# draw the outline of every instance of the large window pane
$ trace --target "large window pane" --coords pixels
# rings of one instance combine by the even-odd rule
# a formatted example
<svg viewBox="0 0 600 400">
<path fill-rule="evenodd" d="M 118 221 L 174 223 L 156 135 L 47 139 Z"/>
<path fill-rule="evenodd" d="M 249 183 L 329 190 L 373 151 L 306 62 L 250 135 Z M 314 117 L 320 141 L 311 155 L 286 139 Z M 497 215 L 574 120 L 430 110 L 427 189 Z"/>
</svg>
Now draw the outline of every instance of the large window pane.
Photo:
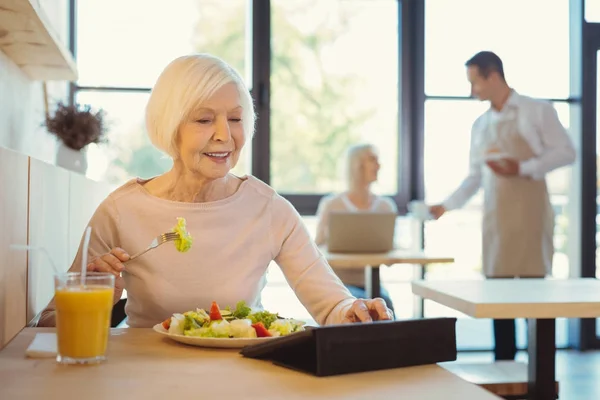
<svg viewBox="0 0 600 400">
<path fill-rule="evenodd" d="M 470 91 L 464 64 L 472 56 L 480 50 L 493 50 L 503 59 L 507 81 L 516 89 L 535 97 L 556 98 L 569 98 L 569 0 L 454 0 L 425 0 L 425 86 L 427 95 L 444 95 L 455 96 L 468 95 Z"/>
<path fill-rule="evenodd" d="M 208 52 L 223 58 L 234 66 L 250 82 L 250 61 L 247 56 L 247 38 L 249 0 L 179 0 L 175 1 L 155 0 L 86 0 L 77 2 L 77 60 L 80 77 L 77 84 L 85 86 L 151 87 L 166 64 L 176 57 L 193 52 Z"/>
<path fill-rule="evenodd" d="M 109 128 L 108 133 L 108 143 L 97 146 L 92 146 L 88 151 L 88 170 L 87 175 L 92 178 L 107 181 L 112 184 L 119 185 L 134 177 L 149 178 L 160 174 L 170 169 L 172 163 L 170 158 L 156 149 L 149 141 L 144 124 L 144 113 L 149 94 L 132 92 L 108 92 L 78 91 L 76 101 L 83 104 L 89 104 L 96 108 L 102 108 L 105 112 Z M 248 173 L 250 168 L 250 154 L 249 146 L 243 150 L 238 164 L 233 172 L 239 175 Z"/>
<path fill-rule="evenodd" d="M 398 73 L 398 4 L 397 0 L 357 1 L 276 0 L 271 2 L 272 11 L 271 144 L 271 183 L 278 191 L 288 193 L 325 193 L 345 188 L 340 162 L 348 146 L 360 142 L 371 142 L 379 148 L 382 167 L 377 192 L 393 195 L 397 191 Z"/>
<path fill-rule="evenodd" d="M 476 118 L 488 108 L 487 103 L 471 100 L 428 100 L 425 104 L 425 188 L 427 202 L 434 203 L 442 201 L 457 187 L 468 172 L 468 163 L 471 127 Z M 483 197 L 481 191 L 463 209 L 451 211 L 439 220 L 426 223 L 425 230 L 425 241 L 428 251 L 439 254 L 453 254 L 456 260 L 455 264 L 428 267 L 427 279 L 440 280 L 451 279 L 482 279 L 481 270 L 481 209 Z M 556 212 L 555 227 L 555 255 L 553 265 L 553 275 L 557 278 L 567 278 L 569 273 L 569 260 L 567 254 L 568 205 L 571 173 L 570 168 L 563 168 L 548 175 L 547 180 L 552 202 Z M 491 348 L 493 344 L 490 321 L 466 318 L 461 314 L 433 302 L 425 301 L 425 315 L 429 317 L 440 316 L 458 316 L 459 320 L 457 327 L 459 348 Z M 569 129 L 569 105 L 565 103 L 555 103 L 554 105 L 564 126 Z M 557 343 L 561 346 L 566 344 L 567 327 L 565 320 L 559 320 L 557 327 Z M 518 329 L 519 344 L 523 347 L 526 342 L 525 325 L 519 322 Z"/>
<path fill-rule="evenodd" d="M 135 176 L 146 178 L 162 173 L 170 167 L 170 162 L 157 150 L 152 146 L 147 137 L 144 126 L 144 111 L 149 94 L 142 93 L 99 92 L 79 91 L 76 98 L 77 103 L 89 104 L 95 108 L 102 108 L 105 112 L 105 117 L 108 124 L 108 143 L 98 146 L 88 157 L 88 175 L 98 179 L 102 179 L 116 185 L 124 183 L 128 179 Z"/>
</svg>

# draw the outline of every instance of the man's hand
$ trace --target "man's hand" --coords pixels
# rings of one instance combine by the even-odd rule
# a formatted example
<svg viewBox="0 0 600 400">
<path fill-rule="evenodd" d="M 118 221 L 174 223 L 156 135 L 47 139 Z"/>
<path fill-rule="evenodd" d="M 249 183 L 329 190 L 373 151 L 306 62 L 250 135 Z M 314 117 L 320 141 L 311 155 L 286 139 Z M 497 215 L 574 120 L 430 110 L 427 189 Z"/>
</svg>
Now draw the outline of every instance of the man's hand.
<svg viewBox="0 0 600 400">
<path fill-rule="evenodd" d="M 520 171 L 520 165 L 518 161 L 514 159 L 510 158 L 504 158 L 504 159 L 489 161 L 486 162 L 489 167 L 498 175 L 507 177 L 519 175 Z"/>
<path fill-rule="evenodd" d="M 444 213 L 445 215 L 446 210 L 444 206 L 440 204 L 441 205 L 434 205 L 429 208 L 430 213 L 435 220 L 439 219 Z"/>
</svg>

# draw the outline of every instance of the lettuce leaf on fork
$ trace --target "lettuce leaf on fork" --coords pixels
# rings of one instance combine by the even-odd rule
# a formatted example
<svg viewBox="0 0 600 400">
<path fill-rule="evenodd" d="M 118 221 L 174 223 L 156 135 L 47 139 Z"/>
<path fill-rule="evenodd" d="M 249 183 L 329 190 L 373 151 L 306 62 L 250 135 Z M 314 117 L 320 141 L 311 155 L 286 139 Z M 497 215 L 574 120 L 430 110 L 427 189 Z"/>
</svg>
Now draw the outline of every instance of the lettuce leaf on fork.
<svg viewBox="0 0 600 400">
<path fill-rule="evenodd" d="M 187 230 L 186 226 L 186 222 L 185 218 L 179 217 L 177 219 L 177 225 L 171 230 L 179 234 L 179 238 L 174 241 L 175 246 L 178 251 L 183 253 L 188 251 L 191 247 L 192 243 L 192 237 Z"/>
</svg>

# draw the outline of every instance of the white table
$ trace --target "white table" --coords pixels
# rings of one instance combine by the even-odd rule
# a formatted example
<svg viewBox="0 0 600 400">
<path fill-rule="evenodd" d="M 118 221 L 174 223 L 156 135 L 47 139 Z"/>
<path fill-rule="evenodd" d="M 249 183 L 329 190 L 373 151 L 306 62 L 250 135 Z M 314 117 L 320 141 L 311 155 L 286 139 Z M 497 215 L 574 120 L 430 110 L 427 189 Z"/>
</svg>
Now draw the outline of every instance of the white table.
<svg viewBox="0 0 600 400">
<path fill-rule="evenodd" d="M 368 266 L 378 267 L 382 265 L 389 266 L 396 264 L 413 264 L 424 265 L 436 263 L 453 263 L 455 258 L 449 257 L 444 257 L 428 254 L 424 252 L 417 252 L 400 249 L 396 249 L 383 253 L 330 253 L 326 248 L 322 247 L 320 249 L 331 266 L 337 268 L 361 268 Z"/>
<path fill-rule="evenodd" d="M 504 279 L 461 281 L 421 281 L 412 283 L 413 293 L 459 311 L 474 318 L 511 319 L 516 318 L 528 318 L 528 352 L 529 356 L 528 369 L 529 391 L 532 399 L 537 400 L 555 399 L 555 318 L 593 318 L 600 317 L 600 281 L 592 278 L 566 280 L 538 279 Z"/>
<path fill-rule="evenodd" d="M 369 400 L 376 399 L 463 400 L 467 399 L 498 400 L 498 397 L 475 385 L 465 381 L 437 365 L 418 366 L 320 378 L 274 365 L 270 362 L 244 358 L 236 350 L 206 349 L 178 344 L 148 329 L 114 329 L 110 338 L 108 362 L 95 366 L 58 366 L 53 359 L 27 359 L 23 353 L 37 332 L 49 332 L 53 329 L 25 328 L 0 354 L 0 398 L 5 399 L 55 399 L 59 400 L 78 399 L 92 400 L 119 399 L 240 399 L 257 400 L 284 399 L 288 400 L 329 399 Z"/>
<path fill-rule="evenodd" d="M 454 262 L 454 258 L 450 257 L 432 255 L 422 251 L 410 251 L 402 249 L 395 249 L 385 253 L 330 253 L 326 247 L 320 247 L 321 252 L 327 260 L 331 267 L 342 269 L 364 269 L 365 273 L 365 287 L 368 297 L 379 297 L 381 292 L 380 271 L 380 266 L 391 266 L 397 264 L 407 264 L 420 266 L 421 270 L 420 278 L 422 279 L 424 275 L 424 270 L 427 265 L 434 264 L 445 264 Z M 419 298 L 419 302 L 415 302 L 414 313 L 416 317 L 423 317 L 423 300 Z"/>
</svg>

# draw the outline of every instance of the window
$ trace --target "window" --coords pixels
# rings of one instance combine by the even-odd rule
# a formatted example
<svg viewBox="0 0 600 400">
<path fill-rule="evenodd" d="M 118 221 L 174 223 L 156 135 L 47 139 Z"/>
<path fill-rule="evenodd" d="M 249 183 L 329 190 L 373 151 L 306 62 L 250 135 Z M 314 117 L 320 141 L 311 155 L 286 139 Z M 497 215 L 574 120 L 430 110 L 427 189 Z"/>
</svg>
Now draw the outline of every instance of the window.
<svg viewBox="0 0 600 400">
<path fill-rule="evenodd" d="M 507 82 L 519 92 L 533 97 L 559 100 L 554 105 L 563 124 L 569 128 L 570 106 L 567 101 L 570 95 L 570 61 L 569 0 L 558 0 L 551 2 L 543 0 L 507 0 L 503 2 L 492 0 L 464 0 L 449 2 L 442 0 L 425 0 L 425 90 L 426 94 L 425 115 L 425 153 L 424 164 L 426 200 L 430 203 L 441 202 L 456 189 L 468 172 L 468 163 L 471 127 L 474 121 L 489 105 L 469 98 L 470 87 L 466 77 L 465 61 L 481 50 L 495 51 L 503 60 Z M 481 279 L 481 209 L 483 197 L 480 191 L 464 208 L 449 213 L 438 221 L 427 223 L 425 229 L 425 241 L 428 251 L 454 254 L 457 262 L 450 268 L 442 265 L 429 268 L 426 279 Z M 568 278 L 570 266 L 568 243 L 569 210 L 574 207 L 568 203 L 572 169 L 562 168 L 548 175 L 547 181 L 552 203 L 555 210 L 555 256 L 553 262 L 553 275 L 557 278 Z M 493 344 L 491 324 L 487 321 L 471 319 L 431 302 L 425 301 L 425 315 L 430 317 L 445 315 L 458 316 L 457 336 L 459 348 L 491 348 Z M 557 325 L 557 344 L 566 345 L 566 322 L 560 319 Z M 525 324 L 520 321 L 517 326 L 519 347 L 526 345 Z"/>
<path fill-rule="evenodd" d="M 401 146 L 398 115 L 399 81 L 399 5 L 404 11 L 417 2 L 393 0 L 273 0 L 265 3 L 248 0 L 214 0 L 144 1 L 90 0 L 77 2 L 77 54 L 80 78 L 77 84 L 77 101 L 106 109 L 110 127 L 110 144 L 89 148 L 91 175 L 118 184 L 133 176 L 150 177 L 170 167 L 170 161 L 150 147 L 144 131 L 143 115 L 150 88 L 165 65 L 175 57 L 190 52 L 210 52 L 227 60 L 244 76 L 249 86 L 270 65 L 270 118 L 267 122 L 258 115 L 261 131 L 256 133 L 254 151 L 248 143 L 236 173 L 249 173 L 252 156 L 266 159 L 255 174 L 309 213 L 315 209 L 321 194 L 344 189 L 340 163 L 348 145 L 369 141 L 379 148 L 382 166 L 377 193 L 396 195 L 400 189 L 398 168 L 414 168 L 420 160 L 398 160 Z M 454 189 L 466 174 L 471 124 L 487 105 L 467 98 L 470 92 L 463 63 L 481 49 L 495 50 L 504 60 L 508 82 L 524 95 L 565 101 L 569 96 L 569 0 L 505 0 L 425 0 L 425 140 L 425 189 L 428 202 L 440 201 Z M 456 265 L 428 267 L 427 279 L 466 278 L 480 279 L 480 209 L 482 197 L 477 195 L 464 209 L 448 214 L 443 220 L 427 223 L 425 232 L 428 251 L 456 254 Z M 557 212 L 555 276 L 563 277 L 569 272 L 565 228 L 569 222 L 564 205 L 569 201 L 570 171 L 565 168 L 548 176 L 549 189 Z M 489 323 L 461 318 L 458 333 L 459 347 L 492 347 Z M 280 274 L 271 271 L 264 304 L 281 305 L 283 297 L 291 314 L 303 313 L 298 302 Z M 407 280 L 413 277 L 409 270 L 386 269 L 382 273 L 396 304 L 410 304 L 412 297 Z M 252 19 L 268 11 L 271 17 L 271 38 L 260 37 L 261 29 L 253 29 Z M 453 315 L 451 311 L 426 302 L 426 316 Z M 568 126 L 569 104 L 559 101 L 555 105 L 564 124 Z M 403 189 L 411 185 L 416 174 L 403 170 Z M 594 9 L 596 1 L 587 1 L 587 20 L 597 19 Z M 267 56 L 252 60 L 252 53 L 267 48 Z M 403 309 L 402 317 L 410 317 L 410 307 Z M 558 342 L 564 339 L 559 328 Z M 411 60 L 402 62 L 414 67 Z"/>
<path fill-rule="evenodd" d="M 78 91 L 76 101 L 83 104 L 91 104 L 105 111 L 109 125 L 108 138 L 108 143 L 97 146 L 92 153 L 88 155 L 88 176 L 98 179 L 104 179 L 115 184 L 121 184 L 132 177 L 148 178 L 165 172 L 171 165 L 171 161 L 161 154 L 150 142 L 146 134 L 144 126 L 144 111 L 149 93 Z"/>
<path fill-rule="evenodd" d="M 471 127 L 476 118 L 487 109 L 487 103 L 471 100 L 428 100 L 425 104 L 425 180 L 426 200 L 433 204 L 440 202 L 456 189 L 468 172 L 468 167 Z M 481 217 L 482 195 L 481 190 L 464 208 L 450 212 L 438 221 L 428 222 L 425 227 L 425 241 L 428 251 L 437 254 L 453 254 L 456 261 L 452 266 L 442 265 L 429 267 L 427 271 L 427 279 L 437 280 L 452 279 L 481 279 Z M 547 180 L 552 203 L 556 211 L 555 226 L 555 254 L 553 265 L 553 277 L 565 279 L 569 276 L 569 263 L 567 241 L 568 214 L 567 205 L 571 173 L 570 168 L 562 168 L 548 175 Z M 492 331 L 488 321 L 461 318 L 459 322 L 459 330 L 465 333 L 458 338 L 464 338 L 464 342 L 459 343 L 459 348 L 484 348 L 493 346 L 491 334 L 480 335 L 475 332 Z M 445 315 L 461 315 L 434 302 L 425 301 L 425 316 L 430 317 Z M 569 129 L 570 107 L 566 102 L 554 103 L 554 105 L 564 126 Z M 566 322 L 561 320 L 557 326 L 558 340 L 566 345 Z M 524 325 L 519 325 L 519 340 L 521 345 L 525 339 Z"/>
<path fill-rule="evenodd" d="M 77 61 L 80 76 L 78 86 L 97 86 L 150 88 L 169 61 L 179 56 L 193 52 L 210 52 L 223 58 L 237 68 L 243 76 L 250 77 L 250 62 L 246 56 L 247 41 L 246 36 L 248 9 L 246 0 L 228 0 L 226 4 L 217 0 L 179 0 L 175 2 L 162 0 L 153 1 L 135 0 L 122 1 L 116 0 L 87 0 L 77 2 Z"/>
<path fill-rule="evenodd" d="M 75 50 L 80 76 L 75 86 L 75 101 L 105 110 L 109 128 L 109 143 L 88 148 L 88 176 L 118 185 L 133 177 L 149 178 L 170 169 L 172 161 L 151 145 L 145 131 L 144 114 L 150 91 L 161 71 L 175 57 L 192 52 L 210 52 L 226 60 L 243 75 L 249 87 L 263 76 L 266 66 L 271 68 L 269 104 L 258 104 L 258 130 L 253 142 L 248 142 L 234 173 L 250 173 L 252 156 L 269 159 L 253 173 L 285 195 L 309 195 L 305 212 L 315 211 L 320 194 L 344 189 L 340 161 L 347 147 L 358 142 L 371 142 L 379 149 L 381 165 L 378 193 L 394 195 L 398 193 L 398 68 L 399 1 L 395 0 L 332 0 L 325 2 L 314 0 L 255 2 L 248 0 L 179 0 L 175 3 L 164 1 L 76 0 Z M 276 268 L 270 268 L 267 287 L 263 294 L 264 305 L 285 314 L 310 318 Z M 263 18 L 266 11 L 271 14 L 271 38 L 262 37 L 265 31 L 252 25 L 252 20 Z M 408 283 L 399 283 L 402 291 L 395 296 L 398 301 L 413 298 Z M 263 105 L 270 109 L 270 120 L 265 121 Z M 309 228 L 314 229 L 314 218 L 307 217 Z M 266 56 L 259 59 L 252 58 L 258 51 Z M 386 279 L 401 279 L 391 273 Z"/>
<path fill-rule="evenodd" d="M 379 149 L 381 166 L 378 191 L 385 194 L 397 194 L 398 118 L 398 4 L 397 0 L 355 1 L 276 0 L 271 2 L 272 44 L 271 69 L 271 142 L 270 179 L 274 189 L 287 194 L 306 194 L 325 193 L 345 189 L 345 182 L 342 178 L 340 163 L 348 146 L 361 142 L 371 142 Z"/>
<path fill-rule="evenodd" d="M 425 180 L 426 200 L 431 203 L 441 202 L 456 189 L 468 173 L 468 166 L 471 126 L 475 119 L 486 110 L 486 104 L 473 100 L 427 100 L 425 108 Z M 445 254 L 452 253 L 456 254 L 456 264 L 462 268 L 459 273 L 462 278 L 472 277 L 473 273 L 480 274 L 480 209 L 482 202 L 481 191 L 463 209 L 450 212 L 438 221 L 426 225 L 426 241 L 428 250 Z M 555 207 L 557 235 L 556 239 L 557 251 L 563 255 L 554 258 L 554 276 L 564 278 L 568 277 L 568 260 L 564 246 L 566 239 L 565 225 L 567 216 L 565 207 L 570 187 L 571 170 L 567 167 L 555 171 L 548 175 L 547 180 L 552 202 Z M 563 125 L 568 129 L 570 113 L 569 104 L 562 102 L 553 104 Z M 429 269 L 430 274 L 444 274 L 445 267 Z M 457 270 L 453 269 L 450 274 L 457 279 Z M 458 240 L 447 240 L 454 237 Z"/>
<path fill-rule="evenodd" d="M 164 172 L 172 165 L 170 159 L 153 147 L 146 135 L 144 124 L 144 113 L 150 90 L 164 67 L 176 57 L 194 52 L 208 52 L 223 58 L 238 70 L 250 87 L 251 81 L 251 62 L 247 32 L 250 0 L 229 0 L 226 5 L 218 0 L 183 0 L 175 2 L 134 0 L 123 2 L 116 0 L 96 1 L 88 0 L 77 3 L 77 62 L 80 75 L 76 97 L 77 102 L 104 109 L 109 126 L 109 143 L 88 148 L 88 176 L 118 185 L 133 177 L 148 178 Z M 247 145 L 243 151 L 239 162 L 233 172 L 240 175 L 250 172 L 251 146 Z"/>
<path fill-rule="evenodd" d="M 462 0 L 458 1 L 436 0 L 425 0 L 425 88 L 428 96 L 469 96 L 470 88 L 466 79 L 465 62 L 478 51 L 489 50 L 496 52 L 503 60 L 507 81 L 520 91 L 534 97 L 549 98 L 569 98 L 569 0 L 507 0 L 500 2 L 496 0 Z"/>
<path fill-rule="evenodd" d="M 327 2 L 312 0 L 271 2 L 271 57 L 264 60 L 252 60 L 253 46 L 268 46 L 268 42 L 252 39 L 252 14 L 257 7 L 251 0 L 208 1 L 182 0 L 174 5 L 163 0 L 151 2 L 132 0 L 125 3 L 115 0 L 77 2 L 76 51 L 80 77 L 77 83 L 77 102 L 88 102 L 95 107 L 106 107 L 108 121 L 115 121 L 110 127 L 111 143 L 91 148 L 90 155 L 95 161 L 90 175 L 116 184 L 132 176 L 151 176 L 164 169 L 167 164 L 161 154 L 150 149 L 143 128 L 143 103 L 161 71 L 175 57 L 192 52 L 208 52 L 221 57 L 232 65 L 244 76 L 249 87 L 253 81 L 253 70 L 271 61 L 270 121 L 268 131 L 258 133 L 270 141 L 269 170 L 258 172 L 257 177 L 270 183 L 278 191 L 285 194 L 321 194 L 345 189 L 340 162 L 348 146 L 361 142 L 371 142 L 379 149 L 382 167 L 377 192 L 394 196 L 398 190 L 398 0 L 356 1 L 334 0 Z M 252 145 L 248 143 L 237 173 L 251 173 Z M 135 99 L 135 115 L 132 107 L 119 107 L 128 98 Z M 136 130 L 122 128 L 125 120 L 138 123 Z M 262 157 L 262 149 L 257 149 L 256 155 Z"/>
</svg>

